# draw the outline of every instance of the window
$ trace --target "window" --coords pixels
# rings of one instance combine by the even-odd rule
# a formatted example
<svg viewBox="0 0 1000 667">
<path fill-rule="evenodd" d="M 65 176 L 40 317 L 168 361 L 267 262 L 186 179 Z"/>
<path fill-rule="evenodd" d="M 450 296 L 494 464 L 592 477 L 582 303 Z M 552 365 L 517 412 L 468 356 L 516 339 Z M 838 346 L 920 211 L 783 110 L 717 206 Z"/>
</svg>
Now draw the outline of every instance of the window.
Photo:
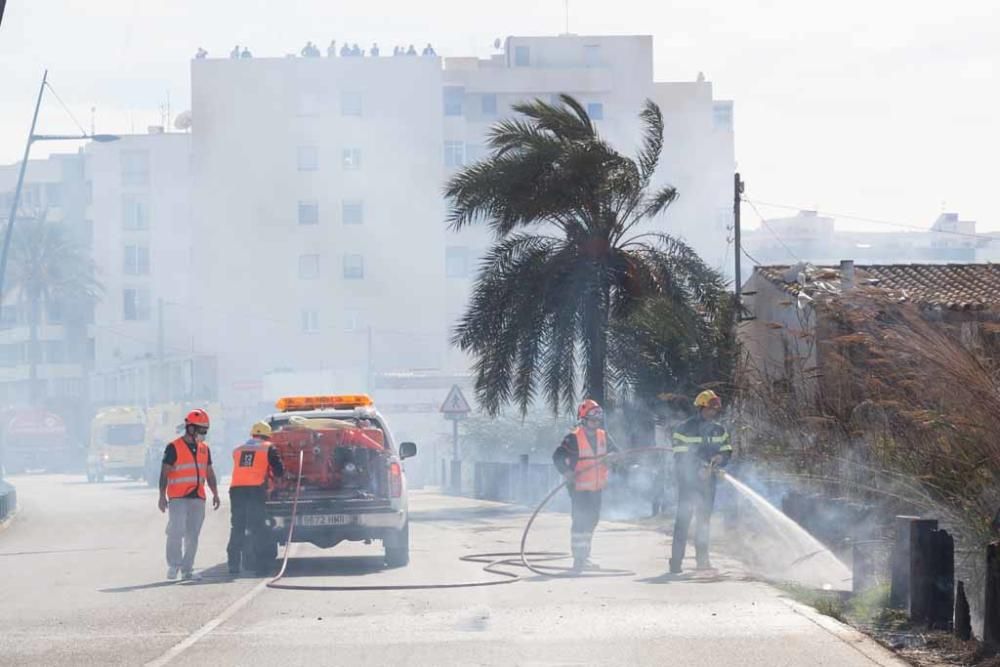
<svg viewBox="0 0 1000 667">
<path fill-rule="evenodd" d="M 343 262 L 343 275 L 345 279 L 364 279 L 364 269 L 363 256 L 358 254 L 345 254 Z"/>
<path fill-rule="evenodd" d="M 481 111 L 483 115 L 492 116 L 497 114 L 497 94 L 483 94 L 481 100 Z"/>
<path fill-rule="evenodd" d="M 342 318 L 344 332 L 353 332 L 361 330 L 362 326 L 361 319 L 361 310 L 348 308 L 340 311 Z"/>
<path fill-rule="evenodd" d="M 149 290 L 145 288 L 125 288 L 123 291 L 123 319 L 129 321 L 147 321 L 150 317 L 150 299 Z"/>
<path fill-rule="evenodd" d="M 123 150 L 120 154 L 120 161 L 123 186 L 141 186 L 148 185 L 149 181 L 149 156 L 148 151 L 142 150 Z"/>
<path fill-rule="evenodd" d="M 299 146 L 297 150 L 297 166 L 299 171 L 314 171 L 318 169 L 318 148 L 315 146 Z"/>
<path fill-rule="evenodd" d="M 463 115 L 464 92 L 464 87 L 446 86 L 443 92 L 444 116 L 459 116 Z"/>
<path fill-rule="evenodd" d="M 463 166 L 465 162 L 465 149 L 464 142 L 458 141 L 444 141 L 444 158 L 445 166 L 451 168 Z"/>
<path fill-rule="evenodd" d="M 314 201 L 298 201 L 298 224 L 303 225 L 313 225 L 318 224 L 319 220 L 318 209 L 318 202 Z"/>
<path fill-rule="evenodd" d="M 591 45 L 584 45 L 583 49 L 584 63 L 586 67 L 594 67 L 600 65 L 600 45 L 593 44 Z"/>
<path fill-rule="evenodd" d="M 303 333 L 316 333 L 319 331 L 318 312 L 319 311 L 306 309 L 301 311 L 301 324 Z"/>
<path fill-rule="evenodd" d="M 514 51 L 514 65 L 518 67 L 526 67 L 530 65 L 530 48 L 527 46 L 515 46 Z"/>
<path fill-rule="evenodd" d="M 344 200 L 342 203 L 342 218 L 343 224 L 356 225 L 363 224 L 364 218 L 364 210 L 363 201 L 359 200 Z"/>
<path fill-rule="evenodd" d="M 61 206 L 62 202 L 62 189 L 60 184 L 56 183 L 48 183 L 44 185 L 46 203 L 48 206 L 57 207 Z"/>
<path fill-rule="evenodd" d="M 361 168 L 361 148 L 349 148 L 342 151 L 342 162 L 344 170 L 356 170 Z"/>
<path fill-rule="evenodd" d="M 300 279 L 310 280 L 319 278 L 319 254 L 306 254 L 299 257 L 299 262 L 298 273 Z"/>
<path fill-rule="evenodd" d="M 341 113 L 345 116 L 355 116 L 359 117 L 363 115 L 363 101 L 361 92 L 343 92 L 341 95 Z"/>
<path fill-rule="evenodd" d="M 297 101 L 297 107 L 296 111 L 298 116 L 319 116 L 321 105 L 320 97 L 316 92 L 308 91 L 301 91 L 298 96 Z"/>
<path fill-rule="evenodd" d="M 587 103 L 587 112 L 591 119 L 592 120 L 603 120 L 604 116 L 603 111 L 603 104 L 598 102 Z"/>
<path fill-rule="evenodd" d="M 713 105 L 713 124 L 716 129 L 728 129 L 732 128 L 733 118 L 733 108 L 731 102 L 718 102 Z"/>
<path fill-rule="evenodd" d="M 149 213 L 147 200 L 145 196 L 125 194 L 122 199 L 122 210 L 123 228 L 126 230 L 145 230 L 149 228 Z"/>
<path fill-rule="evenodd" d="M 46 363 L 58 364 L 67 363 L 68 359 L 67 348 L 65 341 L 44 341 L 42 350 L 43 358 Z"/>
<path fill-rule="evenodd" d="M 0 326 L 7 328 L 16 326 L 19 318 L 19 308 L 15 305 L 3 305 L 0 309 Z"/>
<path fill-rule="evenodd" d="M 149 275 L 150 269 L 150 256 L 148 247 L 135 245 L 126 245 L 124 248 L 124 265 L 123 272 L 127 275 Z"/>
<path fill-rule="evenodd" d="M 470 257 L 469 248 L 462 246 L 448 246 L 446 249 L 446 255 L 445 259 L 446 267 L 446 278 L 468 278 L 470 271 Z"/>
</svg>

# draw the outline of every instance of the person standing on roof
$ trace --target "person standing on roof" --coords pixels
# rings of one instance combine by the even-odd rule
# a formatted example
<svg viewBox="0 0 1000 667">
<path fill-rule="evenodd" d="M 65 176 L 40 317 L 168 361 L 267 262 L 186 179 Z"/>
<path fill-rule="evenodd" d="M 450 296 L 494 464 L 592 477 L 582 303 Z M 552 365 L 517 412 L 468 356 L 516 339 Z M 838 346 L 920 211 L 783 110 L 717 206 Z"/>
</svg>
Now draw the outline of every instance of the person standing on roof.
<svg viewBox="0 0 1000 667">
<path fill-rule="evenodd" d="M 595 400 L 587 399 L 578 408 L 579 425 L 568 434 L 553 454 L 553 462 L 557 469 L 566 479 L 571 502 L 571 548 L 573 559 L 573 572 L 579 573 L 586 568 L 597 568 L 589 559 L 593 533 L 600 519 L 602 491 L 606 487 L 609 475 L 609 468 L 606 455 L 617 450 L 603 428 L 604 412 Z"/>
<path fill-rule="evenodd" d="M 284 469 L 279 453 L 271 444 L 272 429 L 267 422 L 259 421 L 252 426 L 250 439 L 233 451 L 233 470 L 230 488 L 231 514 L 231 530 L 227 550 L 229 574 L 238 575 L 242 565 L 262 576 L 267 573 L 267 550 L 270 545 L 269 532 L 265 524 L 265 504 L 269 478 L 283 476 Z"/>
<path fill-rule="evenodd" d="M 722 425 L 715 421 L 722 408 L 721 399 L 710 389 L 698 394 L 694 402 L 697 413 L 677 426 L 672 436 L 678 498 L 670 562 L 670 573 L 680 574 L 691 520 L 694 513 L 696 522 L 695 536 L 696 564 L 697 569 L 711 569 L 709 554 L 709 537 L 711 514 L 713 510 L 717 481 L 716 471 L 726 466 L 731 458 L 732 450 L 729 433 Z"/>
<path fill-rule="evenodd" d="M 168 566 L 167 579 L 174 580 L 180 572 L 184 581 L 200 578 L 193 574 L 193 566 L 205 513 L 205 483 L 207 482 L 213 496 L 213 509 L 218 509 L 220 502 L 209 445 L 204 441 L 210 425 L 208 413 L 201 409 L 195 409 L 185 417 L 185 434 L 166 446 L 162 462 L 159 483 L 159 497 L 158 506 L 161 512 L 170 512 L 166 532 L 166 558 Z"/>
</svg>

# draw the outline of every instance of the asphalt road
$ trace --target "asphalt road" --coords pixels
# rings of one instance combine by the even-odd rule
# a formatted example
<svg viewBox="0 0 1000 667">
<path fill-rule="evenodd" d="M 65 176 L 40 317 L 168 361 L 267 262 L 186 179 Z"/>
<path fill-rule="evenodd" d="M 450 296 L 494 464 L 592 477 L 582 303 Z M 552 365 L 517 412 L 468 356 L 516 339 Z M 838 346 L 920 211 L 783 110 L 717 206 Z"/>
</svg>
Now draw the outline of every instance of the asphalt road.
<svg viewBox="0 0 1000 667">
<path fill-rule="evenodd" d="M 75 476 L 16 476 L 21 511 L 0 538 L 0 664 L 32 664 L 313 665 L 317 664 L 472 665 L 820 665 L 903 665 L 872 641 L 784 598 L 779 591 L 744 576 L 738 564 L 716 555 L 719 575 L 701 578 L 665 576 L 668 536 L 627 524 L 603 523 L 595 539 L 594 559 L 604 566 L 635 570 L 633 577 L 553 579 L 530 575 L 510 585 L 444 590 L 340 592 L 273 590 L 253 578 L 230 579 L 224 572 L 229 510 L 208 511 L 196 566 L 206 577 L 201 583 L 165 582 L 164 537 L 165 517 L 156 510 L 156 493 L 141 483 L 120 481 L 90 484 Z M 385 571 L 377 545 L 345 544 L 328 551 L 297 544 L 286 581 L 292 584 L 336 586 L 476 582 L 496 579 L 479 565 L 458 560 L 471 552 L 515 551 L 527 514 L 519 508 L 420 491 L 412 493 L 411 565 Z M 564 550 L 568 542 L 568 517 L 545 514 L 531 538 L 530 549 Z"/>
</svg>

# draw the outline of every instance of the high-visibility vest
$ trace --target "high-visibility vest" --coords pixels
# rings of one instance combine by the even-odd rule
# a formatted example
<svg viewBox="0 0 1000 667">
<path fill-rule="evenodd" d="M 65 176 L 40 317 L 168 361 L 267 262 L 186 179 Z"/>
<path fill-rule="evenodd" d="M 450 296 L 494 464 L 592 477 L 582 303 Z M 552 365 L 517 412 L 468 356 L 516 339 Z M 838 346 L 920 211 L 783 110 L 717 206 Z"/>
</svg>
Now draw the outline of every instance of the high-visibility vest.
<svg viewBox="0 0 1000 667">
<path fill-rule="evenodd" d="M 255 439 L 250 439 L 233 451 L 233 469 L 230 487 L 261 487 L 267 482 L 269 468 L 268 457 L 268 450 L 272 445 L 267 441 Z"/>
<path fill-rule="evenodd" d="M 197 442 L 196 454 L 192 454 L 187 444 L 182 437 L 172 441 L 176 454 L 176 461 L 172 468 L 167 474 L 167 498 L 183 498 L 189 495 L 192 491 L 197 490 L 197 496 L 202 499 L 206 497 L 204 488 L 209 460 L 209 446 L 204 442 Z"/>
<path fill-rule="evenodd" d="M 607 443 L 606 432 L 600 428 L 596 432 L 596 449 L 592 446 L 588 439 L 584 428 L 578 427 L 573 432 L 576 438 L 578 449 L 578 458 L 575 468 L 575 490 L 580 491 L 600 491 L 606 487 L 608 479 L 608 468 L 605 457 L 607 453 Z"/>
</svg>

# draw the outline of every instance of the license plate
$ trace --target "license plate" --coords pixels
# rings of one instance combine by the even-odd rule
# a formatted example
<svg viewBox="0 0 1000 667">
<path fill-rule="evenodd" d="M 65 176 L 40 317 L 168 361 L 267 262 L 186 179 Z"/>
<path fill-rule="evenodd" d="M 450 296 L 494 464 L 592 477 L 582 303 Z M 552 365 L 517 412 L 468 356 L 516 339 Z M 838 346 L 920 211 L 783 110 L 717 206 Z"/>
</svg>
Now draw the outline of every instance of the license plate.
<svg viewBox="0 0 1000 667">
<path fill-rule="evenodd" d="M 353 522 L 351 515 L 339 514 L 330 514 L 328 515 L 304 515 L 296 517 L 296 525 L 309 527 L 322 526 L 330 526 L 347 525 Z"/>
</svg>

